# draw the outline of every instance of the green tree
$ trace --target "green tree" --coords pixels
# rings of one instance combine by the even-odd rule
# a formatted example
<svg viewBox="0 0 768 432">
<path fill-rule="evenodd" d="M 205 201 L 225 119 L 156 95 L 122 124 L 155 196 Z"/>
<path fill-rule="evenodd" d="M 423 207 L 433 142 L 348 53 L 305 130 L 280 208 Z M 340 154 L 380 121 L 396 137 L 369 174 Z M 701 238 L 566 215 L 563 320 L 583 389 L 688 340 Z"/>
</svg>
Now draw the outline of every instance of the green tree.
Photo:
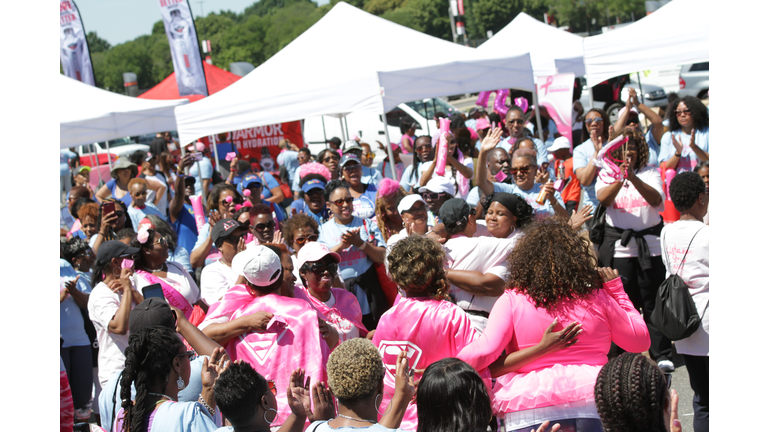
<svg viewBox="0 0 768 432">
<path fill-rule="evenodd" d="M 90 54 L 107 51 L 112 47 L 106 40 L 100 38 L 97 33 L 92 31 L 86 35 L 86 39 Z"/>
</svg>

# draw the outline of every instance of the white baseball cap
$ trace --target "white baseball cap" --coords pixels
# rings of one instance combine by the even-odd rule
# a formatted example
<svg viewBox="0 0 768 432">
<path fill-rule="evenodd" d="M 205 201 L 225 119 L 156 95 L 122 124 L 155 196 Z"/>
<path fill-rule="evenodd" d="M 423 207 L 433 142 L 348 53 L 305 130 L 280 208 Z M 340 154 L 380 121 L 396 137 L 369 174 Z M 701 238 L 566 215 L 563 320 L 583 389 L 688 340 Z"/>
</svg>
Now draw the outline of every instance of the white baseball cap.
<svg viewBox="0 0 768 432">
<path fill-rule="evenodd" d="M 456 192 L 456 188 L 454 184 L 445 177 L 433 176 L 428 182 L 427 184 L 419 189 L 419 192 L 422 193 L 429 191 L 437 193 L 445 192 L 453 197 Z"/>
<path fill-rule="evenodd" d="M 280 277 L 282 273 L 282 265 L 279 256 L 267 247 L 260 245 L 248 248 L 237 254 L 233 259 L 231 265 L 232 270 L 237 274 L 244 277 L 252 284 L 256 286 L 263 287 L 268 286 L 276 282 Z"/>
<path fill-rule="evenodd" d="M 553 153 L 558 150 L 563 149 L 567 149 L 570 151 L 571 146 L 569 141 L 567 137 L 562 136 L 555 139 L 552 145 L 548 148 L 548 152 Z"/>
<path fill-rule="evenodd" d="M 412 194 L 404 197 L 397 206 L 397 210 L 399 214 L 401 214 L 406 211 L 409 211 L 414 206 L 416 202 L 423 202 L 426 206 L 426 203 L 420 195 L 416 194 Z"/>
</svg>

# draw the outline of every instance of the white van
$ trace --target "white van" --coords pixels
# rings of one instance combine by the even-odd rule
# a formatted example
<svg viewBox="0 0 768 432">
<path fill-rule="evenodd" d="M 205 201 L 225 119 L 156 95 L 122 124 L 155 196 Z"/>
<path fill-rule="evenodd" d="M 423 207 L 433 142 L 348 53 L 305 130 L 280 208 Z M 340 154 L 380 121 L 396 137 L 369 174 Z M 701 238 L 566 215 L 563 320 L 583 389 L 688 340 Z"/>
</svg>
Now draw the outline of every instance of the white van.
<svg viewBox="0 0 768 432">
<path fill-rule="evenodd" d="M 379 153 L 376 141 L 385 143 L 386 138 L 381 114 L 366 112 L 355 112 L 349 114 L 345 117 L 319 116 L 306 119 L 304 123 L 304 137 L 313 155 L 326 147 L 326 140 L 336 136 L 343 142 L 355 135 L 361 138 L 362 142 L 370 143 L 372 151 Z M 401 138 L 400 125 L 406 120 L 417 124 L 417 135 L 433 135 L 437 130 L 434 118 L 435 112 L 442 112 L 449 116 L 461 111 L 439 98 L 427 98 L 427 99 L 400 104 L 394 109 L 387 113 L 387 124 L 390 141 L 394 143 L 399 143 Z"/>
</svg>

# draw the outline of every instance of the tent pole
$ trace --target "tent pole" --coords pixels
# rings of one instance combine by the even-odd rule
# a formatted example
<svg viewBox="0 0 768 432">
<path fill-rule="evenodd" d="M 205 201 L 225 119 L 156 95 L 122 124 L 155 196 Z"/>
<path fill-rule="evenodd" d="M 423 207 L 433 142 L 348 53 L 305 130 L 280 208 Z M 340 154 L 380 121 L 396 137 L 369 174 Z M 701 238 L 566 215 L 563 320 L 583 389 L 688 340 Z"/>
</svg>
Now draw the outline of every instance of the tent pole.
<svg viewBox="0 0 768 432">
<path fill-rule="evenodd" d="M 389 135 L 388 130 L 386 119 L 386 112 L 382 111 L 382 120 L 384 124 L 385 137 L 386 141 L 386 150 L 389 158 L 390 164 L 390 168 L 392 175 L 392 179 L 398 180 L 397 175 L 395 168 L 395 161 L 391 146 L 391 143 Z"/>
<path fill-rule="evenodd" d="M 323 129 L 323 133 L 325 145 L 326 150 L 328 147 L 328 141 L 326 133 L 326 130 L 324 122 L 324 116 L 320 115 L 322 116 L 320 116 Z M 308 147 L 308 142 L 307 145 Z"/>
<path fill-rule="evenodd" d="M 198 180 L 200 181 L 201 189 L 204 205 L 207 206 L 207 194 L 205 189 L 203 186 L 203 181 L 202 177 L 200 164 L 198 160 L 195 163 L 198 169 Z M 212 209 L 206 209 L 210 211 Z"/>
<path fill-rule="evenodd" d="M 535 108 L 535 114 L 538 127 L 538 133 L 539 139 L 543 142 L 544 142 L 541 121 L 540 112 L 537 94 L 537 89 L 533 93 L 533 100 Z"/>
<path fill-rule="evenodd" d="M 105 141 L 107 152 L 107 160 L 111 171 L 112 168 L 110 151 L 109 146 L 108 140 Z"/>
<path fill-rule="evenodd" d="M 211 135 L 212 142 L 212 146 L 214 151 L 214 155 L 216 164 L 216 168 L 219 173 L 223 175 L 219 161 L 220 161 L 217 149 L 217 142 L 216 137 L 215 135 Z"/>
<path fill-rule="evenodd" d="M 351 139 L 349 135 L 349 129 L 347 120 L 345 115 L 344 120 L 344 122 L 346 133 L 347 140 L 349 140 Z"/>
<path fill-rule="evenodd" d="M 96 153 L 96 148 L 95 144 L 90 144 L 92 152 L 91 150 L 90 158 L 92 166 L 92 169 L 96 169 L 98 166 L 98 157 L 94 162 L 94 153 Z M 98 174 L 99 182 L 99 186 L 103 186 L 103 182 L 100 171 Z"/>
<path fill-rule="evenodd" d="M 340 132 L 342 138 L 347 137 L 344 141 L 346 142 L 348 139 L 348 135 L 346 134 L 345 133 L 343 121 L 341 117 L 339 117 L 339 121 L 341 130 L 341 134 Z"/>
<path fill-rule="evenodd" d="M 590 106 L 589 109 L 595 108 L 594 107 L 594 100 L 593 89 L 592 87 L 588 87 L 588 91 L 589 101 Z"/>
<path fill-rule="evenodd" d="M 637 74 L 639 89 L 640 90 L 642 103 L 645 104 L 644 95 L 644 93 L 642 89 L 642 83 L 641 85 L 640 75 L 638 71 Z M 644 117 L 644 121 L 646 129 L 648 127 L 647 122 L 647 118 Z"/>
</svg>

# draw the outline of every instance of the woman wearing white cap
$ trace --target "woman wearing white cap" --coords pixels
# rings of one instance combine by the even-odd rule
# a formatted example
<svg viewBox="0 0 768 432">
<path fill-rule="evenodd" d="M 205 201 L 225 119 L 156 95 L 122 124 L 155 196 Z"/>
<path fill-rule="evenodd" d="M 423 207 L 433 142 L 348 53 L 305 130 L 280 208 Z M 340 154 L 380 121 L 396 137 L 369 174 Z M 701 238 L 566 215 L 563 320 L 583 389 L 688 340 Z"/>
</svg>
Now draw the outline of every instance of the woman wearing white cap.
<svg viewBox="0 0 768 432">
<path fill-rule="evenodd" d="M 338 271 L 339 255 L 331 251 L 326 245 L 316 242 L 309 242 L 299 251 L 297 264 L 302 284 L 294 289 L 294 296 L 307 301 L 338 333 L 338 343 L 357 337 L 365 337 L 369 332 L 362 323 L 362 313 L 355 295 L 342 288 L 332 288 L 332 283 Z"/>
</svg>

